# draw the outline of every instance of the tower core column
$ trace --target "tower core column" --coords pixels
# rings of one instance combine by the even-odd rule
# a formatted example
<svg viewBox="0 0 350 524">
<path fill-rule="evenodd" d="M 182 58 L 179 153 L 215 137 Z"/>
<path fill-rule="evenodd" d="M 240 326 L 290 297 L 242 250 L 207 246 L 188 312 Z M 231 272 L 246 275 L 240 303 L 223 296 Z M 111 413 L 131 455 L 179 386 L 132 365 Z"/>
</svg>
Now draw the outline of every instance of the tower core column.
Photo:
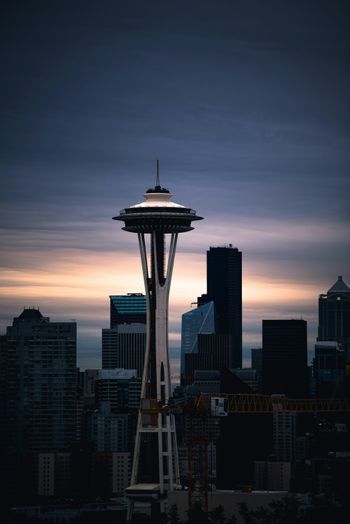
<svg viewBox="0 0 350 524">
<path fill-rule="evenodd" d="M 114 219 L 124 222 L 124 230 L 138 234 L 140 252 L 147 302 L 147 329 L 145 359 L 142 382 L 140 405 L 137 424 L 131 480 L 131 484 L 127 490 L 129 501 L 128 519 L 132 517 L 134 501 L 159 501 L 160 509 L 164 510 L 167 492 L 173 490 L 179 483 L 179 473 L 174 415 L 168 410 L 169 399 L 171 395 L 171 378 L 168 345 L 168 308 L 170 288 L 178 234 L 192 230 L 191 222 L 202 218 L 193 210 L 170 201 L 171 195 L 167 189 L 161 187 L 157 178 L 157 185 L 146 192 L 145 201 L 122 210 Z M 167 239 L 169 244 L 168 252 L 166 252 Z"/>
</svg>

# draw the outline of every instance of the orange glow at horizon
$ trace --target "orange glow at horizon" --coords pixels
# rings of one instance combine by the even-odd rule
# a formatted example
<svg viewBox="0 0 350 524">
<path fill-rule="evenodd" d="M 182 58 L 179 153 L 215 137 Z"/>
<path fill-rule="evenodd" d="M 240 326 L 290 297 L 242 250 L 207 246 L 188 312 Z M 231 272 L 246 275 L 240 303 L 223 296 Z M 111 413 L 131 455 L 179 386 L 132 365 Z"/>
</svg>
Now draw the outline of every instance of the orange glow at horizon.
<svg viewBox="0 0 350 524">
<path fill-rule="evenodd" d="M 15 269 L 3 268 L 0 279 L 0 288 L 3 299 L 1 333 L 21 311 L 23 307 L 39 307 L 43 315 L 48 316 L 54 321 L 76 319 L 78 328 L 78 364 L 83 368 L 100 366 L 101 344 L 101 328 L 109 328 L 109 295 L 145 291 L 137 243 L 132 250 L 91 251 L 80 249 L 43 250 L 27 253 L 17 251 L 17 258 L 23 266 Z M 245 257 L 243 264 L 243 340 L 245 347 L 261 347 L 261 322 L 263 318 L 289 318 L 299 316 L 304 312 L 312 312 L 307 315 L 311 328 L 316 317 L 317 299 L 320 289 L 317 283 L 300 282 L 296 275 L 288 280 L 281 278 L 281 271 L 274 273 L 271 264 L 263 266 Z M 198 296 L 206 292 L 206 251 L 198 252 L 181 251 L 181 243 L 176 256 L 170 296 L 169 313 L 169 344 L 171 355 L 172 374 L 178 375 L 179 359 L 178 353 L 181 343 L 181 315 L 192 308 Z M 246 355 L 243 362 L 249 365 Z"/>
<path fill-rule="evenodd" d="M 119 252 L 115 254 L 110 252 L 88 253 L 77 250 L 69 250 L 56 254 L 54 259 L 50 253 L 43 253 L 41 258 L 41 268 L 24 270 L 3 269 L 0 284 L 1 292 L 4 298 L 17 297 L 24 299 L 37 300 L 55 297 L 60 300 L 74 300 L 78 303 L 88 298 L 97 302 L 104 301 L 111 294 L 125 294 L 129 292 L 144 292 L 144 287 L 139 256 L 136 250 L 133 254 Z M 246 277 L 243 281 L 243 301 L 246 306 L 262 305 L 287 303 L 315 301 L 319 291 L 315 285 L 270 279 L 254 275 L 254 278 Z M 205 256 L 180 252 L 177 256 L 172 283 L 170 310 L 170 316 L 173 317 L 172 309 L 179 313 L 178 309 L 182 307 L 182 313 L 188 310 L 199 295 L 206 292 L 205 263 Z M 246 274 L 253 275 L 252 270 L 246 262 Z"/>
</svg>

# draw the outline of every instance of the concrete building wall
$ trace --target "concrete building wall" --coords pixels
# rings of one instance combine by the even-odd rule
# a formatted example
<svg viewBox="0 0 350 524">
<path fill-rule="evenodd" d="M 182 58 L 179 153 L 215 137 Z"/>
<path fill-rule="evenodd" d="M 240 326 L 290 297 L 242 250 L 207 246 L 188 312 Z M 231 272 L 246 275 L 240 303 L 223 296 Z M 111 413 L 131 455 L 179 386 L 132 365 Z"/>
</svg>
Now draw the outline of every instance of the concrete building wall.
<svg viewBox="0 0 350 524">
<path fill-rule="evenodd" d="M 274 453 L 278 461 L 294 462 L 296 457 L 296 423 L 297 415 L 295 412 L 281 411 L 273 411 L 273 445 Z"/>
<path fill-rule="evenodd" d="M 49 496 L 54 496 L 55 492 L 55 453 L 38 453 L 38 495 L 46 497 Z"/>
<path fill-rule="evenodd" d="M 267 474 L 268 484 L 267 489 L 273 491 L 279 490 L 288 491 L 290 487 L 291 467 L 290 462 L 267 462 Z"/>
<path fill-rule="evenodd" d="M 94 444 L 96 452 L 125 452 L 129 450 L 130 416 L 128 413 L 111 413 L 107 414 L 99 413 L 92 413 L 90 421 L 90 439 Z"/>
<path fill-rule="evenodd" d="M 270 461 L 256 461 L 254 464 L 254 485 L 255 489 L 260 490 L 277 491 L 281 490 L 285 491 L 289 491 L 291 474 L 291 466 L 290 462 Z"/>
<path fill-rule="evenodd" d="M 130 451 L 125 453 L 112 453 L 112 489 L 113 493 L 120 495 L 124 494 L 125 489 L 127 488 L 130 482 L 131 470 L 131 455 Z"/>
</svg>

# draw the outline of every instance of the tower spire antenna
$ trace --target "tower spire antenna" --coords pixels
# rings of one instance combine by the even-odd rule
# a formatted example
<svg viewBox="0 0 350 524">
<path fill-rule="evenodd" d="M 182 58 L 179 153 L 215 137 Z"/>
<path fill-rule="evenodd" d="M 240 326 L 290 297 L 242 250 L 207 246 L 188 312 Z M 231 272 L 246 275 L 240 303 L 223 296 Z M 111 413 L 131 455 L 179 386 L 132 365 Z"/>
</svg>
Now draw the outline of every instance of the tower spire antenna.
<svg viewBox="0 0 350 524">
<path fill-rule="evenodd" d="M 160 183 L 159 166 L 159 160 L 157 157 L 156 162 L 156 187 L 160 187 Z"/>
</svg>

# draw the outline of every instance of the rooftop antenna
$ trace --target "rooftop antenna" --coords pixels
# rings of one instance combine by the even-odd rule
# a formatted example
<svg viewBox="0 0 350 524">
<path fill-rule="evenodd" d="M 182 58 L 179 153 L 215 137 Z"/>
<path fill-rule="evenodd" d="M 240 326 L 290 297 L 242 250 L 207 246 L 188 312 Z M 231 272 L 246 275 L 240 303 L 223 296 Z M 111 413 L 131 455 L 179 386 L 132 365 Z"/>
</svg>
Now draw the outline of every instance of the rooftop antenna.
<svg viewBox="0 0 350 524">
<path fill-rule="evenodd" d="M 159 160 L 157 157 L 156 162 L 157 168 L 156 183 L 156 187 L 160 187 L 160 183 L 159 168 Z"/>
</svg>

